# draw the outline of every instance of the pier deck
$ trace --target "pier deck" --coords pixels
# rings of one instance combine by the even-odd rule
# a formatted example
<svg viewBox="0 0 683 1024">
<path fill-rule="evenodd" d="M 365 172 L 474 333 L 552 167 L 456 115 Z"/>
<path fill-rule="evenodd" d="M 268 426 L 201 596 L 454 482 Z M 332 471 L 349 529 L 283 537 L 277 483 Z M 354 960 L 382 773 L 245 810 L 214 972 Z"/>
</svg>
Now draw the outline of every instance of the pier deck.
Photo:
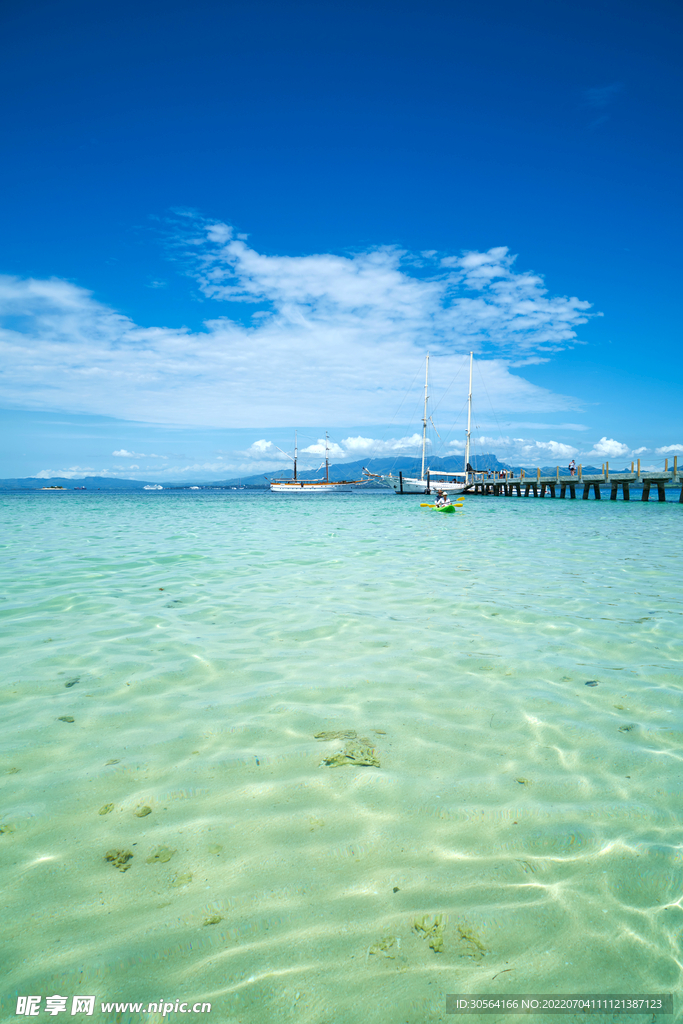
<svg viewBox="0 0 683 1024">
<path fill-rule="evenodd" d="M 604 464 L 602 473 L 585 475 L 580 465 L 575 475 L 561 475 L 558 466 L 554 475 L 542 476 L 539 468 L 535 475 L 526 475 L 524 471 L 517 476 L 511 474 L 492 476 L 486 473 L 473 473 L 474 479 L 466 493 L 501 496 L 568 497 L 572 499 L 580 498 L 587 500 L 592 492 L 595 499 L 602 499 L 601 488 L 609 488 L 609 498 L 616 501 L 620 487 L 624 501 L 630 501 L 630 487 L 642 488 L 641 501 L 649 501 L 651 490 L 656 489 L 659 502 L 666 501 L 666 489 L 680 488 L 679 503 L 683 503 L 683 471 L 679 471 L 676 456 L 672 470 L 668 468 L 668 459 L 664 471 L 640 472 L 640 466 L 630 472 L 610 472 L 608 463 Z"/>
</svg>

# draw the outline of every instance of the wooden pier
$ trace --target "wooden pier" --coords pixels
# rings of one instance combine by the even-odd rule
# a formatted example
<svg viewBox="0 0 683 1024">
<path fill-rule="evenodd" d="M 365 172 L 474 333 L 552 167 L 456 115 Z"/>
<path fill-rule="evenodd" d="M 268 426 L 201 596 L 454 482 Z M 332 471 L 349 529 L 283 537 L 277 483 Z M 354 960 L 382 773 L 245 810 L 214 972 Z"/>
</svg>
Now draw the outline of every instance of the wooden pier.
<svg viewBox="0 0 683 1024">
<path fill-rule="evenodd" d="M 517 476 L 507 473 L 474 472 L 473 481 L 467 489 L 467 493 L 502 496 L 567 497 L 571 499 L 581 498 L 587 500 L 592 492 L 595 499 L 602 499 L 601 488 L 608 487 L 610 500 L 617 500 L 618 492 L 621 487 L 623 501 L 630 501 L 630 486 L 642 487 L 641 501 L 649 501 L 651 490 L 656 489 L 659 502 L 666 501 L 666 488 L 680 488 L 679 503 L 683 503 L 683 471 L 678 471 L 677 456 L 673 460 L 673 466 L 670 470 L 666 459 L 664 471 L 641 472 L 639 459 L 636 467 L 632 462 L 630 472 L 610 472 L 609 463 L 605 463 L 600 474 L 584 475 L 579 465 L 575 475 L 560 475 L 559 466 L 553 476 L 541 476 L 540 467 L 536 472 L 536 476 L 526 475 L 524 470 Z"/>
</svg>

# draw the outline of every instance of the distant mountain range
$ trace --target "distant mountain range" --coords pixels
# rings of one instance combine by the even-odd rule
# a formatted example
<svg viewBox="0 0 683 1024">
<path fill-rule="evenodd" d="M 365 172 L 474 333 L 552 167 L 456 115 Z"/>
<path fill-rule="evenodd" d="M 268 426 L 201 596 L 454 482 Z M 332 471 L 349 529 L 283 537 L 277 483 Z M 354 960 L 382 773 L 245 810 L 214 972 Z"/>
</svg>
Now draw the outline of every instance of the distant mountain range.
<svg viewBox="0 0 683 1024">
<path fill-rule="evenodd" d="M 80 489 L 95 490 L 139 490 L 155 486 L 155 482 L 111 477 L 88 476 L 76 479 L 57 477 L 47 479 L 41 478 L 17 478 L 0 480 L 0 490 L 38 490 L 49 487 L 60 487 L 66 490 Z M 374 473 L 384 474 L 401 472 L 408 476 L 418 476 L 421 469 L 421 458 L 395 457 L 389 458 L 363 460 L 351 463 L 334 464 L 329 467 L 330 480 L 361 480 L 363 467 Z M 204 488 L 241 487 L 264 489 L 268 487 L 270 479 L 291 479 L 291 470 L 218 481 L 202 481 L 162 482 L 163 489 L 186 489 L 192 486 L 198 486 Z M 472 464 L 476 471 L 489 470 L 493 471 L 512 470 L 517 474 L 521 468 L 527 473 L 535 473 L 537 467 L 519 467 L 501 462 L 492 453 L 473 457 Z M 430 458 L 428 463 L 431 470 L 453 472 L 462 471 L 462 456 L 447 458 Z M 320 469 L 299 471 L 299 479 L 317 479 L 322 475 Z M 540 467 L 543 475 L 554 474 L 556 469 L 556 465 Z M 602 469 L 592 466 L 583 466 L 584 473 L 598 473 Z M 560 466 L 561 472 L 566 472 L 566 466 Z M 379 486 L 371 483 L 365 486 Z"/>
<path fill-rule="evenodd" d="M 329 470 L 330 480 L 361 480 L 363 468 L 367 468 L 371 473 L 386 474 L 391 472 L 396 475 L 400 472 L 408 476 L 419 476 L 421 469 L 421 457 L 403 457 L 359 460 L 355 462 L 330 465 Z M 226 480 L 223 485 L 234 486 L 240 483 L 244 486 L 255 487 L 268 487 L 270 479 L 290 479 L 293 471 L 287 470 L 238 479 Z M 460 472 L 464 469 L 462 456 L 446 458 L 431 457 L 427 464 L 433 470 Z M 490 454 L 478 457 L 473 463 L 474 469 L 510 469 L 507 465 L 499 462 L 495 455 Z M 325 470 L 315 469 L 298 472 L 298 478 L 304 480 L 321 478 Z"/>
<path fill-rule="evenodd" d="M 61 477 L 47 478 L 20 478 L 0 479 L 0 490 L 39 490 L 46 487 L 61 487 L 65 490 L 81 489 L 84 487 L 88 490 L 121 490 L 142 489 L 152 482 L 106 477 L 89 476 L 81 478 L 65 478 Z M 170 486 L 164 483 L 163 487 Z"/>
<path fill-rule="evenodd" d="M 406 457 L 363 460 L 351 463 L 336 464 L 329 467 L 329 476 L 332 481 L 361 479 L 364 466 L 372 473 L 383 474 L 392 473 L 396 475 L 400 472 L 407 476 L 419 476 L 421 471 L 421 458 Z M 268 487 L 270 479 L 290 479 L 292 475 L 291 470 L 284 472 L 232 479 L 220 482 L 214 482 L 209 486 L 227 486 Z M 522 467 L 527 474 L 536 472 L 536 468 L 514 466 L 501 462 L 493 453 L 473 457 L 471 463 L 475 471 L 492 471 L 513 470 L 517 474 Z M 462 456 L 446 458 L 431 457 L 427 462 L 431 471 L 463 472 L 463 461 Z M 322 471 L 318 469 L 298 472 L 299 479 L 315 479 L 321 477 Z M 554 474 L 557 465 L 540 467 L 543 475 Z M 582 468 L 586 473 L 601 472 L 599 468 L 587 466 Z M 567 468 L 563 465 L 560 472 L 567 472 Z"/>
</svg>

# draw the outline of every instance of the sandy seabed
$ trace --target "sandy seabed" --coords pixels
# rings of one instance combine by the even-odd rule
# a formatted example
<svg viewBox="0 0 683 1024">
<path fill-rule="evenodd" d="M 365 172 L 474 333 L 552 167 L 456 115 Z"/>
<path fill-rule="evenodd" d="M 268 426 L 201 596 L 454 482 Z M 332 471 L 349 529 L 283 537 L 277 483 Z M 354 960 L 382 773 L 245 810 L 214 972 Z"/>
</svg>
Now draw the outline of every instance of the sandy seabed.
<svg viewBox="0 0 683 1024">
<path fill-rule="evenodd" d="M 3 496 L 2 689 L 1 817 L 3 986 L 2 1021 L 16 1020 L 17 996 L 42 995 L 41 1020 L 48 995 L 79 996 L 96 996 L 93 1018 L 105 1022 L 206 1019 L 228 1024 L 369 1024 L 447 1022 L 446 995 L 675 993 L 677 1012 L 661 1021 L 679 1021 L 683 877 L 683 673 L 681 669 L 681 514 L 680 506 L 467 497 L 462 513 L 445 518 L 419 508 L 419 498 L 357 493 L 304 497 L 224 492 L 66 493 Z M 148 1004 L 211 1002 L 211 1014 L 166 1015 Z M 652 1013 L 596 1016 L 595 1021 L 652 1021 Z M 101 1002 L 140 1002 L 144 1009 L 102 1011 Z M 466 1017 L 494 1024 L 496 1014 Z"/>
</svg>

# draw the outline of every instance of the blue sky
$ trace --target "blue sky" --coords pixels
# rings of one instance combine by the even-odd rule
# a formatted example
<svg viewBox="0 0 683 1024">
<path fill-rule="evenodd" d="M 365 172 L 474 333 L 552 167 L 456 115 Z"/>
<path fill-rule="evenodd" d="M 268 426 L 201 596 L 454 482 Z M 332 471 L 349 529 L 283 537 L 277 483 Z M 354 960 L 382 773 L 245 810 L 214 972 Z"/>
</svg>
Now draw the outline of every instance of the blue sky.
<svg viewBox="0 0 683 1024">
<path fill-rule="evenodd" d="M 150 479 L 216 479 L 273 469 L 298 426 L 312 466 L 319 461 L 318 441 L 329 429 L 336 461 L 414 451 L 425 352 L 429 350 L 441 452 L 462 452 L 467 352 L 475 350 L 475 432 L 477 448 L 529 466 L 568 460 L 621 463 L 638 456 L 652 466 L 682 450 L 680 337 L 681 7 L 670 0 L 565 2 L 292 2 L 37 3 L 5 4 L 0 20 L 2 96 L 0 312 L 2 450 L 0 477 L 95 473 Z"/>
</svg>

